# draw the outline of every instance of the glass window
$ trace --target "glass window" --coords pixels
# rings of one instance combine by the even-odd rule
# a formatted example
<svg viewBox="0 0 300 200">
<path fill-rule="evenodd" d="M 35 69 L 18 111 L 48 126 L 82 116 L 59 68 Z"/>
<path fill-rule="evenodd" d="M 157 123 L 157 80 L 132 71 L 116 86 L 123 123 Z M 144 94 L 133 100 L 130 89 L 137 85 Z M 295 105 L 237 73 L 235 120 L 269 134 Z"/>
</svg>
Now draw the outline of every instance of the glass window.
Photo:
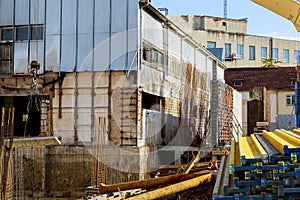
<svg viewBox="0 0 300 200">
<path fill-rule="evenodd" d="M 294 63 L 297 64 L 299 60 L 299 51 L 298 50 L 294 50 Z"/>
<path fill-rule="evenodd" d="M 249 46 L 249 60 L 255 60 L 255 46 Z"/>
<path fill-rule="evenodd" d="M 272 51 L 272 58 L 276 60 L 277 62 L 278 58 L 278 48 L 273 48 Z"/>
<path fill-rule="evenodd" d="M 207 44 L 207 48 L 216 48 L 216 42 L 208 41 Z"/>
<path fill-rule="evenodd" d="M 163 66 L 164 62 L 163 64 L 163 54 L 160 52 L 158 52 L 158 62 L 159 66 Z"/>
<path fill-rule="evenodd" d="M 43 40 L 43 27 L 41 26 L 32 26 L 31 29 L 31 40 Z"/>
<path fill-rule="evenodd" d="M 155 63 L 159 62 L 158 61 L 158 51 L 156 50 L 152 50 L 152 61 L 150 62 Z"/>
<path fill-rule="evenodd" d="M 231 44 L 226 43 L 225 46 L 225 58 L 231 58 Z"/>
<path fill-rule="evenodd" d="M 295 101 L 295 95 L 286 95 L 286 104 L 287 106 L 291 106 L 294 105 Z"/>
<path fill-rule="evenodd" d="M 238 44 L 237 47 L 237 53 L 236 57 L 239 58 L 243 58 L 243 45 Z"/>
<path fill-rule="evenodd" d="M 2 29 L 1 30 L 1 41 L 12 41 L 13 39 L 13 29 L 11 28 L 4 28 Z"/>
<path fill-rule="evenodd" d="M 266 59 L 267 57 L 267 47 L 261 47 L 261 59 Z"/>
<path fill-rule="evenodd" d="M 19 41 L 28 40 L 29 38 L 28 27 L 17 27 L 16 30 L 16 40 Z"/>
<path fill-rule="evenodd" d="M 289 50 L 288 49 L 284 49 L 283 52 L 283 62 L 287 62 L 285 63 L 289 62 Z"/>
</svg>

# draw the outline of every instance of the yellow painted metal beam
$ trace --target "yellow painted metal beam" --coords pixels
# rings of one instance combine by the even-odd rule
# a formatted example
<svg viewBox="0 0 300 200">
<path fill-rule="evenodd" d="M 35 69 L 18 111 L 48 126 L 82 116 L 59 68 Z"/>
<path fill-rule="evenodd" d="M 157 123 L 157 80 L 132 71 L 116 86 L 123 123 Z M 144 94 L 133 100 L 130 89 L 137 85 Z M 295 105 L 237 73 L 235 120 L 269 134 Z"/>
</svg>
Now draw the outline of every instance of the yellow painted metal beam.
<svg viewBox="0 0 300 200">
<path fill-rule="evenodd" d="M 290 135 L 291 134 L 288 134 L 285 132 L 278 129 L 275 129 L 274 133 L 282 138 L 283 138 L 289 142 L 290 143 L 297 146 L 300 146 L 300 139 Z"/>
<path fill-rule="evenodd" d="M 247 136 L 248 137 L 239 136 L 239 146 L 240 154 L 241 164 L 244 165 L 246 164 L 246 160 L 250 160 L 259 159 L 257 160 L 261 159 L 261 157 L 260 153 L 256 147 L 251 137 Z"/>
<path fill-rule="evenodd" d="M 254 2 L 271 11 L 291 21 L 297 30 L 298 31 L 300 31 L 300 4 L 298 1 L 294 0 L 251 0 Z"/>
<path fill-rule="evenodd" d="M 292 132 L 297 134 L 300 135 L 300 129 L 292 129 Z"/>
<path fill-rule="evenodd" d="M 231 141 L 230 155 L 228 156 L 230 156 L 229 159 L 229 173 L 231 174 L 235 171 L 234 168 L 236 166 L 235 164 L 236 156 L 235 158 L 236 154 L 235 156 L 236 148 L 236 143 L 235 141 Z"/>
<path fill-rule="evenodd" d="M 300 140 L 300 135 L 291 131 L 290 131 L 284 129 L 280 129 L 280 131 L 284 132 L 286 134 L 296 138 L 299 140 Z"/>
<path fill-rule="evenodd" d="M 283 154 L 287 154 L 289 153 L 288 150 L 290 148 L 298 148 L 298 146 L 297 145 L 292 143 L 281 137 L 273 132 L 269 132 L 265 130 L 263 130 L 262 133 L 264 138 L 265 138 L 279 151 Z"/>
<path fill-rule="evenodd" d="M 267 164 L 269 159 L 268 158 L 268 154 L 258 140 L 255 136 L 254 134 L 250 134 L 252 135 L 250 136 L 257 150 L 262 158 L 262 162 L 265 164 Z"/>
</svg>

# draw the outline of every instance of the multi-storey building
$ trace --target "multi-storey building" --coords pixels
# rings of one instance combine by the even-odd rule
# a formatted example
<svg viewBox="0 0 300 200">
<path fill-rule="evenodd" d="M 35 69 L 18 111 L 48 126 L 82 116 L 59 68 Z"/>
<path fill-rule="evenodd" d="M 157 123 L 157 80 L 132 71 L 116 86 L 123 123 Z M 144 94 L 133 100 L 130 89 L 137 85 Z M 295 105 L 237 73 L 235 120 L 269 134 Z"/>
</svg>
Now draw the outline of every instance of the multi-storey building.
<svg viewBox="0 0 300 200">
<path fill-rule="evenodd" d="M 54 135 L 60 138 L 63 146 L 55 147 L 17 148 L 14 160 L 18 176 L 15 176 L 13 193 L 16 198 L 31 196 L 38 198 L 46 195 L 59 197 L 67 194 L 73 197 L 83 190 L 87 184 L 97 185 L 101 181 L 107 183 L 113 183 L 145 178 L 147 172 L 159 162 L 164 163 L 180 162 L 180 156 L 193 142 L 197 145 L 205 144 L 210 147 L 218 145 L 220 132 L 230 119 L 233 105 L 232 95 L 236 93 L 230 88 L 229 96 L 225 87 L 224 75 L 225 65 L 206 49 L 202 47 L 146 1 L 124 0 L 0 0 L 0 74 L 2 83 L 0 92 L 0 105 L 4 107 L 15 107 L 14 135 L 21 137 Z M 229 139 L 225 133 L 221 135 L 224 141 Z M 218 107 L 218 102 L 222 102 L 222 107 Z M 179 146 L 176 151 L 172 146 Z"/>
<path fill-rule="evenodd" d="M 280 66 L 297 66 L 300 47 L 300 41 L 296 40 L 292 40 L 256 35 L 251 35 L 247 33 L 247 19 L 232 19 L 208 16 L 186 15 L 180 16 L 170 16 L 170 19 L 184 31 L 192 37 L 196 42 L 209 49 L 213 49 L 218 48 L 223 50 L 220 56 L 228 68 L 241 67 L 258 67 L 262 66 L 262 60 L 269 58 L 269 56 L 277 61 L 281 61 Z"/>
</svg>

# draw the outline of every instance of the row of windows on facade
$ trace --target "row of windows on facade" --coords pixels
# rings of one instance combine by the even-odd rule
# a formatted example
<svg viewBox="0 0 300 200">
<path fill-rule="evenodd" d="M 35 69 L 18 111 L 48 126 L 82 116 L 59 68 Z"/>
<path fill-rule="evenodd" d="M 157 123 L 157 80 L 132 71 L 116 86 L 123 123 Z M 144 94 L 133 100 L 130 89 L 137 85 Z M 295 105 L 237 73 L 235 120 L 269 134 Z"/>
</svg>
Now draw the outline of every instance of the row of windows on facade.
<svg viewBox="0 0 300 200">
<path fill-rule="evenodd" d="M 225 44 L 224 53 L 224 58 L 232 58 L 231 48 L 231 44 L 227 43 Z M 237 51 L 235 57 L 236 58 L 244 58 L 244 46 L 240 44 L 237 44 Z M 255 46 L 249 46 L 249 60 L 255 60 Z M 283 62 L 289 62 L 289 49 L 283 49 Z M 261 47 L 261 59 L 267 59 L 267 47 Z M 273 48 L 272 51 L 272 58 L 277 61 L 278 61 L 278 48 Z M 299 50 L 294 50 L 294 63 L 298 63 Z M 209 42 L 211 41 L 207 42 L 207 48 L 216 48 L 216 42 Z"/>
<path fill-rule="evenodd" d="M 168 73 L 173 75 L 176 76 L 181 76 L 182 71 L 182 67 L 181 62 L 177 60 L 178 59 L 172 57 L 168 57 L 168 59 L 165 64 L 165 60 L 163 52 L 160 51 L 154 48 L 148 46 L 144 44 L 143 53 L 143 60 L 148 61 L 146 62 L 152 63 L 161 68 L 166 64 L 168 67 L 169 65 L 168 72 Z"/>
<path fill-rule="evenodd" d="M 8 27 L 0 28 L 0 37 L 2 42 L 13 41 L 19 41 L 38 40 L 43 40 L 43 26 L 41 25 L 33 25 L 29 26 L 12 27 Z"/>
</svg>

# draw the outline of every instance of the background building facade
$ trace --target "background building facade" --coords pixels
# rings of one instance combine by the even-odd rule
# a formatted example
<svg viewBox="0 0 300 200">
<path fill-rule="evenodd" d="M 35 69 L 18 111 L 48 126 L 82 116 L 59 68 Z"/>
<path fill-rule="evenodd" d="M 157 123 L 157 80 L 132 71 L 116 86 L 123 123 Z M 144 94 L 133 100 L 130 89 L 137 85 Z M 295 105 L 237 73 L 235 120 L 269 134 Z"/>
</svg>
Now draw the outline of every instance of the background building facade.
<svg viewBox="0 0 300 200">
<path fill-rule="evenodd" d="M 258 67 L 262 66 L 262 60 L 269 58 L 269 55 L 277 61 L 281 61 L 280 66 L 287 66 L 289 67 L 297 65 L 298 61 L 300 45 L 300 41 L 255 35 L 251 35 L 247 33 L 247 19 L 231 19 L 209 16 L 184 15 L 182 16 L 170 16 L 170 19 L 199 43 L 207 48 L 221 48 L 223 51 L 220 56 L 228 68 L 241 67 Z"/>
</svg>

